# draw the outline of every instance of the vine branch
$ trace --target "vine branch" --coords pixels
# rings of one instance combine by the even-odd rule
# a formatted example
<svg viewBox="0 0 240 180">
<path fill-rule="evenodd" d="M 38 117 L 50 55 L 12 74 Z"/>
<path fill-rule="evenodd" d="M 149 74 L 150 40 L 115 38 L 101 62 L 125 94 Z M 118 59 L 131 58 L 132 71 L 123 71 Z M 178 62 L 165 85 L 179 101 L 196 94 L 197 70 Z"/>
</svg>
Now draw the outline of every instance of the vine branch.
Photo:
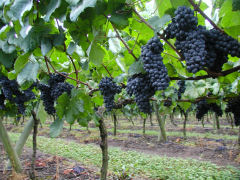
<svg viewBox="0 0 240 180">
<path fill-rule="evenodd" d="M 105 69 L 111 78 L 113 79 L 112 75 L 111 74 L 107 68 L 104 64 L 102 64 Z"/>
<path fill-rule="evenodd" d="M 226 33 L 221 29 L 207 16 L 200 8 L 197 4 L 195 4 L 193 0 L 188 0 L 190 4 L 194 7 L 194 9 L 200 13 L 205 19 L 207 19 L 210 24 L 216 29 L 223 33 Z"/>
<path fill-rule="evenodd" d="M 237 66 L 231 69 L 227 70 L 214 74 L 202 75 L 204 76 L 191 77 L 185 78 L 185 79 L 177 77 L 170 77 L 170 80 L 197 80 L 211 78 L 215 78 L 221 76 L 225 76 L 232 73 L 237 71 L 240 70 L 240 66 Z"/>
<path fill-rule="evenodd" d="M 128 50 L 129 54 L 131 54 L 137 62 L 138 60 L 138 58 L 134 55 L 132 51 L 128 46 L 126 43 L 121 37 L 114 24 L 112 23 L 111 22 L 113 29 L 114 27 L 114 31 L 116 32 L 117 37 L 124 45 L 127 50 Z"/>
<path fill-rule="evenodd" d="M 65 77 L 66 78 L 73 80 L 77 82 L 77 84 L 82 84 L 86 86 L 91 90 L 92 90 L 92 87 L 87 83 L 83 83 L 85 82 L 80 81 L 77 79 L 72 78 L 64 74 L 57 71 L 46 56 L 44 56 L 46 62 L 48 62 L 54 71 L 56 73 L 60 75 Z"/>
</svg>

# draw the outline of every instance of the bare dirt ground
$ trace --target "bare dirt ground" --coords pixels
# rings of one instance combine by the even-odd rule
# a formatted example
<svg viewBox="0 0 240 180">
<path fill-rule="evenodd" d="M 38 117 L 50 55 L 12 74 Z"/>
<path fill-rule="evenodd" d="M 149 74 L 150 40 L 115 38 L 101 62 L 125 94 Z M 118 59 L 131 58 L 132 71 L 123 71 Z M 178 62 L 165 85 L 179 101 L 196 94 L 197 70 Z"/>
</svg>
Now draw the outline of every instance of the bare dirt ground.
<svg viewBox="0 0 240 180">
<path fill-rule="evenodd" d="M 55 179 L 62 180 L 71 180 L 99 179 L 99 176 L 94 170 L 84 166 L 78 162 L 65 158 L 54 156 L 37 151 L 36 165 L 36 178 L 39 180 L 51 180 Z M 3 149 L 3 146 L 0 142 L 0 150 L 1 154 L 0 159 L 0 179 L 3 180 L 11 179 L 15 180 L 17 178 L 13 176 L 11 171 L 6 169 L 7 159 Z M 28 148 L 24 148 L 23 155 L 22 153 L 21 160 L 24 170 L 23 174 L 25 175 L 21 179 L 27 180 L 30 179 L 28 175 L 29 175 L 31 167 L 31 160 L 32 150 Z"/>
</svg>

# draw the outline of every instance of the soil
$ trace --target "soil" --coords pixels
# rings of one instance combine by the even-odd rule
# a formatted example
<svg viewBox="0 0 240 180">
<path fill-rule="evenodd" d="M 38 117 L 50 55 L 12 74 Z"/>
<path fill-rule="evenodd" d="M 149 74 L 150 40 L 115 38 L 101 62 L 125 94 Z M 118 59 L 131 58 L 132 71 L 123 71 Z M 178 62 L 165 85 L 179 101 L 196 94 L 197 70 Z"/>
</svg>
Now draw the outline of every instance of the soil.
<svg viewBox="0 0 240 180">
<path fill-rule="evenodd" d="M 60 157 L 54 156 L 37 151 L 37 155 L 35 167 L 36 178 L 39 180 L 51 180 L 55 179 L 62 180 L 76 180 L 99 179 L 99 175 L 92 169 L 88 167 L 86 167 L 81 164 L 80 163 L 73 160 Z M 29 175 L 31 168 L 31 160 L 32 150 L 28 148 L 24 148 L 24 150 L 20 160 L 21 160 L 23 167 L 24 170 L 22 179 L 26 180 L 30 180 Z M 3 149 L 3 146 L 0 142 L 0 150 L 1 154 L 0 159 L 0 179 L 3 180 L 12 179 L 16 179 L 16 177 L 14 178 L 11 170 L 8 170 L 5 168 L 7 163 L 7 159 Z"/>
</svg>

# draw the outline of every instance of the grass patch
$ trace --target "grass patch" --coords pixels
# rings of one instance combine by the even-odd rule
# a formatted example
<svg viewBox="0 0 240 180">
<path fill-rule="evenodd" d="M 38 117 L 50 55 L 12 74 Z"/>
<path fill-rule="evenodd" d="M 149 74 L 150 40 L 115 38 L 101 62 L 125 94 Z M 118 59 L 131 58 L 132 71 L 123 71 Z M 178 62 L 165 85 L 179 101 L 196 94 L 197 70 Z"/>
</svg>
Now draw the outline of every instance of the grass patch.
<svg viewBox="0 0 240 180">
<path fill-rule="evenodd" d="M 210 180 L 215 179 L 234 180 L 238 180 L 240 177 L 240 171 L 233 167 L 220 167 L 208 162 L 203 162 L 195 160 L 189 159 L 188 160 L 184 159 L 176 158 L 162 157 L 155 155 L 148 155 L 134 151 L 123 151 L 119 148 L 109 148 L 109 170 L 119 175 L 125 169 L 130 174 L 134 174 L 138 176 L 145 176 L 150 178 L 159 179 L 202 179 L 206 179 Z M 78 144 L 74 142 L 70 141 L 66 141 L 61 139 L 54 139 L 43 137 L 38 137 L 38 149 L 43 152 L 64 157 L 76 160 L 86 165 L 91 165 L 101 167 L 101 151 L 99 147 L 94 145 L 88 145 Z M 13 141 L 17 140 L 20 134 L 16 133 L 8 133 Z M 30 148 L 32 144 L 31 139 L 28 139 L 27 144 Z"/>
<path fill-rule="evenodd" d="M 187 137 L 205 138 L 216 139 L 234 140 L 237 140 L 238 138 L 238 136 L 234 135 L 227 135 L 207 133 L 203 133 L 187 132 Z M 117 130 L 117 133 L 122 133 L 126 134 L 133 133 L 138 134 L 142 134 L 142 130 Z M 167 133 L 167 136 L 172 136 L 183 137 L 183 132 L 175 131 L 170 131 L 165 133 Z M 159 132 L 155 130 L 147 130 L 146 129 L 145 134 L 154 136 L 158 136 Z M 90 128 L 91 131 L 96 129 L 94 128 Z"/>
</svg>

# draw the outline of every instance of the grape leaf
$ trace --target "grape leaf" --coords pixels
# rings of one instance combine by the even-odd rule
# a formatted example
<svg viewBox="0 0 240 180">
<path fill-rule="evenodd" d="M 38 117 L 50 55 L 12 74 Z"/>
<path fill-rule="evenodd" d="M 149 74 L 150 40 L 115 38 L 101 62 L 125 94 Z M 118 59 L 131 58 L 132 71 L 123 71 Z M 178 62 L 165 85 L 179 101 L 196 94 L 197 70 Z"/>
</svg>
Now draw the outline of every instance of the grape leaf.
<svg viewBox="0 0 240 180">
<path fill-rule="evenodd" d="M 31 10 L 33 6 L 33 0 L 15 0 L 12 6 L 11 5 L 10 11 L 7 12 L 7 15 L 14 20 L 14 21 L 19 19 L 21 23 L 21 19 L 24 13 L 27 11 Z"/>
<path fill-rule="evenodd" d="M 56 9 L 60 6 L 61 2 L 60 0 L 51 0 L 47 7 L 46 6 L 47 12 L 44 18 L 45 21 L 49 21 L 49 19 L 52 14 L 55 10 Z"/>
<path fill-rule="evenodd" d="M 17 55 L 16 51 L 12 52 L 14 53 L 8 54 L 4 52 L 0 49 L 0 63 L 1 63 L 7 68 L 11 68 L 13 65 L 14 61 L 17 56 Z"/>
<path fill-rule="evenodd" d="M 31 54 L 32 53 L 27 53 L 23 54 L 19 56 L 18 57 L 15 62 L 14 67 L 16 73 L 19 73 L 24 67 L 26 65 L 28 61 L 28 59 Z"/>
<path fill-rule="evenodd" d="M 50 125 L 50 137 L 54 138 L 58 136 L 61 132 L 63 128 L 63 123 L 64 123 L 63 119 L 61 119 L 57 117 L 55 121 Z"/>
<path fill-rule="evenodd" d="M 70 16 L 71 21 L 76 21 L 78 17 L 86 8 L 91 7 L 95 7 L 97 0 L 93 0 L 89 1 L 90 0 L 84 0 L 77 5 L 73 7 L 71 11 Z"/>
<path fill-rule="evenodd" d="M 130 67 L 128 71 L 128 74 L 131 76 L 135 74 L 144 73 L 145 71 L 143 67 L 143 65 L 142 61 L 137 61 L 133 63 Z"/>
<path fill-rule="evenodd" d="M 240 10 L 240 0 L 232 0 L 232 9 L 233 11 L 237 11 Z"/>
<path fill-rule="evenodd" d="M 99 65 L 101 64 L 105 54 L 105 52 L 101 46 L 99 45 L 94 41 L 90 46 L 88 50 L 89 54 L 89 60 L 95 64 L 95 65 Z"/>
<path fill-rule="evenodd" d="M 18 81 L 19 85 L 23 85 L 24 83 L 31 82 L 29 83 L 35 82 L 37 77 L 39 66 L 38 62 L 34 61 L 30 61 L 32 62 L 28 62 L 26 65 L 18 75 L 17 78 L 17 83 Z"/>
<path fill-rule="evenodd" d="M 154 16 L 148 20 L 148 22 L 156 31 L 160 31 L 163 27 L 164 29 L 165 24 L 171 20 L 171 16 L 169 15 L 164 15 L 164 16 L 160 18 L 159 16 Z"/>
</svg>

